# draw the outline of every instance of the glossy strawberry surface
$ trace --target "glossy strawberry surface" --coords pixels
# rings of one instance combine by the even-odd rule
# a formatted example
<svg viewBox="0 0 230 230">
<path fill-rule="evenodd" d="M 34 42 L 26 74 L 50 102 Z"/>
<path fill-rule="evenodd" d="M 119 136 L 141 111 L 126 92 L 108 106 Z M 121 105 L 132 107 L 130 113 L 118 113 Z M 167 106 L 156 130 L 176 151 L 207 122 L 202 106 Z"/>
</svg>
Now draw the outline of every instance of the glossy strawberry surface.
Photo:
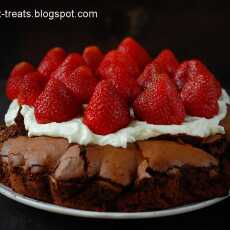
<svg viewBox="0 0 230 230">
<path fill-rule="evenodd" d="M 69 89 L 73 92 L 76 97 L 77 100 L 81 103 L 88 103 L 93 93 L 98 81 L 94 75 L 89 67 L 84 65 L 77 68 L 68 76 L 63 78 L 62 81 L 68 89 Z"/>
<path fill-rule="evenodd" d="M 20 85 L 23 80 L 23 78 L 26 74 L 31 72 L 35 70 L 34 69 L 32 65 L 30 63 L 26 62 L 21 62 L 14 66 L 14 67 L 11 72 L 7 82 L 6 89 L 6 94 L 9 100 L 13 100 L 13 99 L 17 98 L 19 91 Z"/>
<path fill-rule="evenodd" d="M 48 78 L 49 78 L 51 73 L 55 70 L 56 70 L 59 65 L 63 62 L 66 56 L 66 51 L 65 53 L 64 49 L 57 47 L 50 49 L 46 54 L 40 63 L 38 67 L 38 71 L 44 76 Z"/>
<path fill-rule="evenodd" d="M 179 90 L 180 90 L 183 88 L 187 81 L 188 81 L 193 78 L 194 82 L 196 79 L 196 77 L 200 75 L 205 76 L 205 77 L 210 79 L 210 81 L 214 81 L 214 84 L 216 89 L 216 93 L 217 97 L 220 97 L 221 93 L 221 86 L 219 82 L 215 77 L 202 62 L 196 59 L 192 59 L 194 60 L 185 61 L 182 63 L 180 65 L 177 70 L 174 78 L 174 82 L 175 82 Z"/>
<path fill-rule="evenodd" d="M 118 50 L 122 52 L 130 55 L 137 63 L 141 71 L 151 60 L 150 56 L 146 50 L 135 40 L 131 37 L 127 37 L 119 44 L 118 49 Z"/>
<path fill-rule="evenodd" d="M 35 71 L 36 72 L 32 72 L 25 75 L 22 82 L 21 83 L 18 96 L 18 100 L 20 104 L 25 104 L 31 106 L 33 106 L 36 100 L 43 90 L 46 84 L 46 80 L 43 75 L 42 76 L 39 72 Z"/>
<path fill-rule="evenodd" d="M 123 74 L 115 75 L 111 76 L 109 80 L 110 80 L 115 87 L 117 91 L 120 95 L 123 99 L 124 98 L 127 103 L 132 103 L 135 99 L 141 92 L 142 90 L 135 79 L 131 77 L 124 71 L 124 73 Z"/>
<path fill-rule="evenodd" d="M 150 83 L 152 82 L 156 75 L 164 73 L 164 71 L 160 64 L 155 60 L 154 60 L 148 64 L 144 69 L 144 70 L 138 78 L 137 81 L 139 85 L 143 88 L 147 88 Z"/>
<path fill-rule="evenodd" d="M 149 123 L 153 124 L 164 125 L 177 124 L 181 124 L 184 120 L 185 116 L 185 112 L 184 107 L 182 101 L 179 96 L 175 86 L 167 74 L 162 74 L 157 76 L 147 88 L 138 96 L 134 102 L 133 107 L 136 117 Z"/>
<path fill-rule="evenodd" d="M 187 81 L 182 89 L 181 93 L 181 97 L 183 101 L 187 114 L 194 116 L 209 118 L 213 117 L 214 116 L 218 113 L 219 108 L 218 107 L 218 98 L 216 92 L 216 87 L 215 82 L 206 75 L 198 75 L 194 78 L 192 78 Z"/>
<path fill-rule="evenodd" d="M 157 62 L 161 65 L 161 67 L 164 71 L 166 73 L 172 78 L 173 78 L 176 71 L 179 65 L 179 63 L 174 53 L 169 49 L 163 49 L 156 58 Z"/>
<path fill-rule="evenodd" d="M 82 65 L 86 65 L 85 61 L 84 60 L 80 54 L 76 53 L 73 53 L 69 54 L 58 68 L 53 72 L 52 71 L 51 78 L 59 79 L 58 80 L 62 81 L 62 79 L 66 78 L 78 67 Z"/>
<path fill-rule="evenodd" d="M 139 76 L 140 72 L 139 68 L 135 60 L 130 56 L 119 51 L 114 50 L 107 53 L 102 61 L 99 66 L 98 71 L 99 75 L 101 79 L 109 79 L 109 78 L 114 76 L 115 75 L 122 75 L 124 72 L 131 77 L 135 78 L 135 79 Z"/>
<path fill-rule="evenodd" d="M 83 121 L 93 132 L 97 134 L 104 135 L 118 131 L 118 130 L 127 126 L 131 120 L 129 109 L 128 105 L 125 102 L 119 95 L 113 85 L 108 80 L 103 80 L 98 84 L 90 101 L 84 113 L 84 117 Z"/>
<path fill-rule="evenodd" d="M 83 58 L 88 66 L 94 71 L 96 71 L 98 67 L 104 56 L 103 52 L 96 46 L 89 46 L 85 48 L 83 52 Z"/>
<path fill-rule="evenodd" d="M 58 122 L 62 122 L 67 121 L 79 115 L 81 111 L 81 107 L 79 102 L 75 99 L 75 95 L 62 83 L 59 81 L 55 79 L 51 79 L 47 84 L 44 90 L 40 95 L 36 101 L 34 105 L 35 113 L 36 120 L 40 123 Z"/>
</svg>

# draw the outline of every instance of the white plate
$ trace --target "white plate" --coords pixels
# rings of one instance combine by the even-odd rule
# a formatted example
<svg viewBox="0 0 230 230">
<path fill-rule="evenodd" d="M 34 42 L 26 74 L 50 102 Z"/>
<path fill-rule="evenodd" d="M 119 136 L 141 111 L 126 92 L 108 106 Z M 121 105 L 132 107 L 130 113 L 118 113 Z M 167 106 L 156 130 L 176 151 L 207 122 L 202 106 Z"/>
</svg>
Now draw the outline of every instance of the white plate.
<svg viewBox="0 0 230 230">
<path fill-rule="evenodd" d="M 112 219 L 132 219 L 153 218 L 162 217 L 180 214 L 190 212 L 207 207 L 214 204 L 219 202 L 227 198 L 228 196 L 213 199 L 205 201 L 198 203 L 187 205 L 169 209 L 157 211 L 141 212 L 130 213 L 108 212 L 103 212 L 87 211 L 76 209 L 67 208 L 35 200 L 16 193 L 9 188 L 5 186 L 0 184 L 0 194 L 1 194 L 11 199 L 28 206 L 33 207 L 38 209 L 60 214 L 88 218 Z"/>
</svg>

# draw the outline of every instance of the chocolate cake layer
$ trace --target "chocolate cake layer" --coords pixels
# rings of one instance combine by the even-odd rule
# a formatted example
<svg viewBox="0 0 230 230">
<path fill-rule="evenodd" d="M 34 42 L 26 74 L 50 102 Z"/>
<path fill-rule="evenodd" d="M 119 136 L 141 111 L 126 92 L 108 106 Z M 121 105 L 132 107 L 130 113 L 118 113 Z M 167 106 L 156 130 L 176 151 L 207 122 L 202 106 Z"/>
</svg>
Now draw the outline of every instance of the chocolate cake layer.
<svg viewBox="0 0 230 230">
<path fill-rule="evenodd" d="M 228 191 L 230 183 L 227 182 L 226 175 L 222 174 L 220 165 L 218 160 L 203 150 L 194 147 L 190 145 L 177 143 L 173 141 L 159 140 L 142 141 L 135 144 L 130 144 L 127 149 L 108 146 L 99 146 L 93 145 L 85 147 L 74 144 L 68 144 L 67 140 L 61 138 L 41 137 L 30 138 L 23 136 L 19 136 L 15 138 L 10 138 L 1 145 L 1 154 L 2 170 L 9 172 L 4 174 L 4 180 L 8 180 L 8 185 L 17 192 L 33 198 L 50 202 L 64 206 L 88 210 L 106 211 L 110 210 L 115 211 L 138 211 L 162 209 L 182 204 L 208 199 L 214 197 L 226 195 Z"/>
<path fill-rule="evenodd" d="M 24 125 L 24 123 L 22 115 L 18 114 L 18 115 L 15 120 L 15 124 L 9 127 L 4 126 L 6 125 L 1 125 L 0 130 L 0 143 L 4 142 L 5 141 L 9 138 L 14 137 L 21 135 L 21 136 L 26 135 L 26 131 Z"/>
<path fill-rule="evenodd" d="M 94 210 L 105 210 L 112 206 L 112 202 L 120 195 L 125 188 L 131 185 L 135 181 L 136 177 L 138 163 L 140 159 L 140 154 L 135 145 L 129 145 L 127 149 L 117 148 L 110 146 L 89 146 L 83 149 L 81 153 L 79 150 L 77 155 L 74 159 L 74 166 L 81 166 L 77 169 L 75 168 L 74 173 L 69 173 L 67 177 L 66 170 L 59 170 L 63 167 L 65 155 L 61 159 L 57 168 L 54 174 L 51 178 L 51 188 L 55 204 L 65 205 L 64 206 Z"/>
<path fill-rule="evenodd" d="M 179 144 L 174 142 L 164 141 L 145 141 L 137 143 L 140 147 L 144 159 L 138 167 L 138 175 L 135 187 L 117 200 L 117 209 L 121 211 L 140 211 L 162 209 L 173 207 L 175 206 L 198 201 L 214 197 L 227 195 L 228 191 L 228 186 L 226 186 L 226 178 L 220 173 L 217 160 L 212 156 L 200 149 L 195 148 L 189 145 Z"/>
<path fill-rule="evenodd" d="M 67 140 L 60 138 L 40 137 L 30 138 L 22 136 L 17 136 L 19 137 L 9 139 L 2 144 L 1 154 L 0 155 L 3 163 L 4 163 L 3 167 L 4 171 L 8 170 L 8 178 L 4 178 L 10 186 L 17 192 L 38 199 L 49 201 L 51 200 L 49 188 L 49 174 L 55 169 L 57 161 L 61 156 L 67 149 L 69 145 Z"/>
<path fill-rule="evenodd" d="M 229 187 L 226 184 L 225 178 L 221 176 L 218 171 L 218 167 L 199 168 L 186 165 L 180 168 L 175 167 L 165 172 L 157 172 L 153 171 L 149 168 L 147 169 L 149 177 L 146 177 L 140 180 L 134 188 L 121 196 L 116 202 L 116 210 L 128 212 L 143 211 L 158 210 L 201 201 L 212 198 L 227 195 Z"/>
<path fill-rule="evenodd" d="M 4 125 L 1 126 L 0 131 L 0 147 L 2 150 L 2 143 L 10 138 L 15 137 L 22 135 L 22 136 L 26 135 L 26 131 L 24 126 L 23 117 L 20 115 L 18 115 L 15 121 L 15 124 L 9 127 L 7 127 Z M 0 182 L 4 184 L 9 186 L 9 174 L 8 159 L 9 158 L 1 154 L 2 151 L 0 151 Z"/>
<path fill-rule="evenodd" d="M 227 114 L 225 118 L 222 120 L 220 124 L 224 127 L 226 135 L 225 133 L 225 135 L 227 142 L 230 143 L 230 106 L 228 106 Z"/>
<path fill-rule="evenodd" d="M 214 157 L 202 150 L 191 146 L 187 144 L 179 144 L 175 142 L 169 141 L 142 141 L 137 143 L 142 153 L 143 158 L 148 162 L 148 167 L 155 171 L 164 172 L 171 168 L 176 167 L 181 167 L 185 165 L 190 165 L 196 167 L 201 167 L 218 166 L 218 161 Z"/>
</svg>

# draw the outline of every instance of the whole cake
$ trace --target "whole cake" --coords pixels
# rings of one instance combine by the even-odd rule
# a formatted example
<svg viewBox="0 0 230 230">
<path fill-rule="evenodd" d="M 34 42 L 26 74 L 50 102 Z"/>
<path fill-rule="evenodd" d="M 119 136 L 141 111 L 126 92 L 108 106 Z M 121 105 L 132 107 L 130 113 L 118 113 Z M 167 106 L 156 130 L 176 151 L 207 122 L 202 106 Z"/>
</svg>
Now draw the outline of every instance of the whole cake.
<svg viewBox="0 0 230 230">
<path fill-rule="evenodd" d="M 127 37 L 113 50 L 104 53 L 96 46 L 86 47 L 82 53 L 68 53 L 60 47 L 49 50 L 36 68 L 27 62 L 21 62 L 14 67 L 10 74 L 6 88 L 7 97 L 12 101 L 5 116 L 5 123 L 0 130 L 0 182 L 19 193 L 32 198 L 68 207 L 86 210 L 132 212 L 164 209 L 227 195 L 230 187 L 230 155 L 229 151 L 230 135 L 230 98 L 212 72 L 198 59 L 179 61 L 171 50 L 165 49 L 153 59 L 145 49 L 131 37 Z"/>
</svg>

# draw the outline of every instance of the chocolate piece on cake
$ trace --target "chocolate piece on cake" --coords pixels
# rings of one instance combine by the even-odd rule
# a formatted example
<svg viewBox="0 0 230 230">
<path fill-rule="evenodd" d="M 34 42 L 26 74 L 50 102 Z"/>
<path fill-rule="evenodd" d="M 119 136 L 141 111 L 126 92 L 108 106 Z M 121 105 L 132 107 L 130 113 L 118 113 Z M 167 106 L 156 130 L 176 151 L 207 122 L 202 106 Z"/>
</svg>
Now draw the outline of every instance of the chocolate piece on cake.
<svg viewBox="0 0 230 230">
<path fill-rule="evenodd" d="M 9 139 L 3 143 L 1 151 L 1 158 L 4 163 L 3 168 L 4 171 L 8 171 L 8 177 L 9 178 L 5 177 L 5 181 L 17 192 L 25 195 L 31 197 L 42 200 L 49 201 L 51 200 L 49 188 L 49 182 L 48 178 L 49 174 L 53 171 L 56 166 L 57 162 L 61 156 L 67 149 L 69 144 L 66 139 L 60 138 L 40 137 L 30 138 L 22 136 L 18 137 Z"/>
<path fill-rule="evenodd" d="M 112 211 L 139 211 L 161 209 L 176 206 L 182 204 L 208 199 L 214 197 L 226 195 L 229 187 L 225 176 L 220 174 L 220 166 L 218 160 L 211 155 L 202 150 L 187 144 L 180 144 L 172 141 L 160 140 L 138 142 L 139 149 L 135 144 L 130 144 L 126 149 L 109 146 L 98 146 L 94 145 L 85 147 L 74 144 L 69 145 L 67 140 L 61 138 L 39 137 L 29 138 L 24 136 L 20 136 L 15 138 L 11 138 L 4 142 L 1 147 L 1 159 L 4 163 L 2 169 L 7 172 L 4 178 L 8 185 L 17 192 L 33 198 L 51 202 L 64 206 L 88 210 Z"/>
<path fill-rule="evenodd" d="M 57 164 L 56 168 L 50 176 L 50 186 L 53 197 L 53 201 L 57 204 L 61 204 L 65 206 L 70 206 L 71 208 L 72 201 L 82 190 L 85 186 L 88 180 L 85 168 L 86 167 L 86 163 L 83 156 L 83 150 L 77 145 L 72 145 L 62 156 L 59 160 Z"/>
<path fill-rule="evenodd" d="M 213 135 L 203 139 L 198 147 L 202 148 L 206 151 L 214 156 L 219 159 L 222 160 L 227 157 L 228 159 L 230 156 L 229 148 L 230 138 L 230 106 L 227 106 L 227 112 L 226 116 L 220 123 L 220 125 L 224 127 L 225 131 L 225 133 L 224 135 L 220 134 Z"/>
<path fill-rule="evenodd" d="M 15 124 L 11 126 L 7 127 L 5 125 L 1 125 L 0 130 L 0 143 L 2 143 L 8 139 L 8 138 L 15 137 L 21 135 L 26 135 L 26 131 L 24 125 L 24 121 L 23 116 L 19 113 L 15 120 Z"/>
<path fill-rule="evenodd" d="M 230 106 L 228 106 L 227 109 L 227 113 L 226 117 L 222 120 L 220 124 L 224 127 L 225 131 L 225 136 L 228 143 L 230 143 Z"/>
<path fill-rule="evenodd" d="M 183 134 L 179 134 L 177 135 L 163 135 L 150 139 L 153 140 L 161 140 L 172 141 L 183 144 L 189 144 L 195 147 L 200 148 L 216 157 L 217 159 L 222 158 L 225 153 L 227 148 L 227 144 L 226 140 L 225 135 L 219 134 L 217 134 L 210 136 L 204 138 L 195 136 L 191 136 Z"/>
<path fill-rule="evenodd" d="M 51 185 L 54 201 L 56 204 L 83 209 L 92 210 L 104 210 L 111 209 L 114 205 L 113 201 L 117 198 L 126 187 L 130 186 L 135 179 L 138 162 L 140 157 L 139 153 L 134 145 L 129 145 L 127 149 L 117 148 L 110 146 L 88 146 L 81 151 L 75 152 L 71 160 L 69 156 L 63 155 L 56 170 L 51 179 Z M 74 173 L 64 169 L 73 165 L 78 166 L 78 169 L 74 168 Z"/>
<path fill-rule="evenodd" d="M 202 150 L 186 144 L 179 144 L 175 142 L 167 141 L 143 141 L 138 143 L 144 159 L 138 167 L 138 175 L 135 188 L 132 192 L 129 192 L 119 199 L 117 203 L 117 209 L 124 211 L 137 211 L 161 209 L 172 207 L 178 205 L 202 200 L 225 195 L 229 192 L 226 186 L 226 182 L 220 173 L 218 167 L 218 161 L 214 157 Z"/>
<path fill-rule="evenodd" d="M 9 138 L 16 137 L 20 135 L 25 135 L 26 133 L 26 131 L 24 125 L 23 118 L 20 114 L 16 117 L 15 122 L 15 124 L 9 127 L 7 127 L 4 125 L 1 126 L 0 131 L 0 182 L 4 184 L 9 186 L 9 179 L 8 181 L 9 176 L 8 159 L 9 158 L 3 155 L 1 150 L 2 148 L 3 142 L 8 140 Z"/>
<path fill-rule="evenodd" d="M 225 136 L 226 140 L 227 148 L 225 152 L 224 157 L 222 159 L 222 171 L 224 175 L 228 178 L 228 184 L 230 187 L 230 106 L 228 106 L 228 111 L 226 117 L 221 121 L 221 125 L 223 125 L 225 129 Z"/>
</svg>

